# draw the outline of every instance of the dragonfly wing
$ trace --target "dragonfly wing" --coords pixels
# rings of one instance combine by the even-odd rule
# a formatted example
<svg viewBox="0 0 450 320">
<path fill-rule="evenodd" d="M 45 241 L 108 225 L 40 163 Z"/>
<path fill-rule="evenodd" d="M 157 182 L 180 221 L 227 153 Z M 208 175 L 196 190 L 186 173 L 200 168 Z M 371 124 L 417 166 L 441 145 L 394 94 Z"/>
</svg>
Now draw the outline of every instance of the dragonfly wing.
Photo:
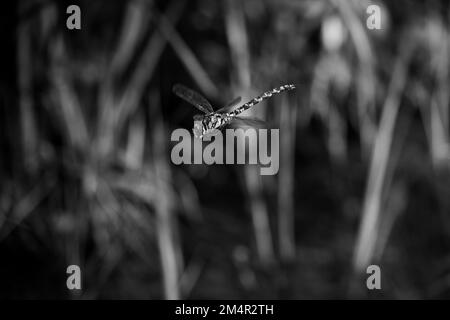
<svg viewBox="0 0 450 320">
<path fill-rule="evenodd" d="M 229 111 L 235 107 L 235 106 L 241 102 L 242 98 L 240 96 L 234 99 L 226 105 L 220 109 L 215 112 L 219 113 L 225 113 Z"/>
<path fill-rule="evenodd" d="M 198 93 L 180 84 L 176 84 L 173 88 L 173 92 L 179 97 L 198 108 L 200 110 L 205 113 L 209 113 L 213 112 L 213 109 L 210 103 L 202 96 Z"/>
<path fill-rule="evenodd" d="M 262 128 L 267 127 L 268 123 L 258 118 L 252 117 L 234 117 L 230 124 L 231 127 L 242 127 L 240 128 L 247 127 Z"/>
</svg>

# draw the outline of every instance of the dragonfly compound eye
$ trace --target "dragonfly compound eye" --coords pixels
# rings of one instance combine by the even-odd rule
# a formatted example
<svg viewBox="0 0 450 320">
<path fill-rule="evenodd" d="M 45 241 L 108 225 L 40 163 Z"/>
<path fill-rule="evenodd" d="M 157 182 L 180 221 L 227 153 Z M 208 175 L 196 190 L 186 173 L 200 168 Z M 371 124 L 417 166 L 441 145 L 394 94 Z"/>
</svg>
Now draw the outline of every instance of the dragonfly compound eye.
<svg viewBox="0 0 450 320">
<path fill-rule="evenodd" d="M 194 123 L 193 131 L 195 139 L 196 138 L 201 138 L 203 135 L 203 122 L 200 120 L 195 120 Z"/>
</svg>

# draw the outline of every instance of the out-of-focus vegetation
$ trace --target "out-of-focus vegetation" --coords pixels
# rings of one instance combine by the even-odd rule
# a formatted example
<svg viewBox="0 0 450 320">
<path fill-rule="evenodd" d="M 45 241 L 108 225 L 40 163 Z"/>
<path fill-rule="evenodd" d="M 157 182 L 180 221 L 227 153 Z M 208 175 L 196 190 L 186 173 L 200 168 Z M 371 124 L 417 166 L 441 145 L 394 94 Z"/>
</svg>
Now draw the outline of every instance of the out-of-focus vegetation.
<svg viewBox="0 0 450 320">
<path fill-rule="evenodd" d="M 9 27 L 13 34 L 5 37 L 5 66 L 1 86 L 0 123 L 0 297 L 68 298 L 65 269 L 69 264 L 80 264 L 83 276 L 83 292 L 72 296 L 80 298 L 378 298 L 445 298 L 450 292 L 450 182 L 449 91 L 450 9 L 447 1 L 286 0 L 108 1 L 80 1 L 83 29 L 70 31 L 65 28 L 67 2 L 59 1 L 22 0 L 10 9 Z M 174 166 L 170 160 L 170 131 L 180 127 L 191 128 L 194 110 L 172 95 L 171 88 L 177 81 L 197 89 L 218 106 L 241 94 L 246 100 L 263 91 L 285 83 L 295 83 L 299 89 L 254 108 L 255 113 L 280 129 L 280 169 L 278 175 L 261 177 L 255 166 Z M 365 268 L 374 262 L 382 269 L 382 291 L 367 292 Z M 382 30 L 366 29 L 366 7 L 376 3 L 382 8 Z"/>
</svg>

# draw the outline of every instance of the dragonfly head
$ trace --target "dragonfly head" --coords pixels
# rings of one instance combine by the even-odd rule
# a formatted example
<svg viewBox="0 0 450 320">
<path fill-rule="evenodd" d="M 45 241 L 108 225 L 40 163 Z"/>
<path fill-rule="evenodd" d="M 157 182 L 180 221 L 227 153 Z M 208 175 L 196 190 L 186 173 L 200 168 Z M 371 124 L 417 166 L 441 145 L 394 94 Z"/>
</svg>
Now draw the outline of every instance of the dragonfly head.
<svg viewBox="0 0 450 320">
<path fill-rule="evenodd" d="M 203 124 L 203 116 L 199 115 L 195 115 L 194 118 L 194 125 L 193 129 L 194 137 L 198 139 L 200 139 L 202 138 L 204 133 Z"/>
</svg>

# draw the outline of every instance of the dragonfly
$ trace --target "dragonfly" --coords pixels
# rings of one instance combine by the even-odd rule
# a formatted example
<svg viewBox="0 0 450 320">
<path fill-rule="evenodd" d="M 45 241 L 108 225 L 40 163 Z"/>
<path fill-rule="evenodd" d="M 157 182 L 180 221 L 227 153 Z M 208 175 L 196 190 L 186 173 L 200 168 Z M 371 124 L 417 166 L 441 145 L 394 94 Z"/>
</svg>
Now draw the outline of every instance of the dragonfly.
<svg viewBox="0 0 450 320">
<path fill-rule="evenodd" d="M 296 87 L 292 84 L 283 85 L 265 92 L 244 104 L 237 107 L 241 101 L 241 97 L 237 97 L 223 107 L 215 111 L 207 99 L 195 91 L 181 84 L 177 84 L 173 86 L 173 91 L 176 95 L 203 112 L 203 114 L 198 114 L 194 116 L 194 125 L 193 129 L 194 137 L 199 139 L 216 134 L 219 130 L 228 125 L 236 122 L 251 126 L 257 126 L 265 123 L 264 121 L 257 119 L 245 117 L 240 117 L 239 114 L 268 98 L 285 91 L 293 90 Z"/>
</svg>

